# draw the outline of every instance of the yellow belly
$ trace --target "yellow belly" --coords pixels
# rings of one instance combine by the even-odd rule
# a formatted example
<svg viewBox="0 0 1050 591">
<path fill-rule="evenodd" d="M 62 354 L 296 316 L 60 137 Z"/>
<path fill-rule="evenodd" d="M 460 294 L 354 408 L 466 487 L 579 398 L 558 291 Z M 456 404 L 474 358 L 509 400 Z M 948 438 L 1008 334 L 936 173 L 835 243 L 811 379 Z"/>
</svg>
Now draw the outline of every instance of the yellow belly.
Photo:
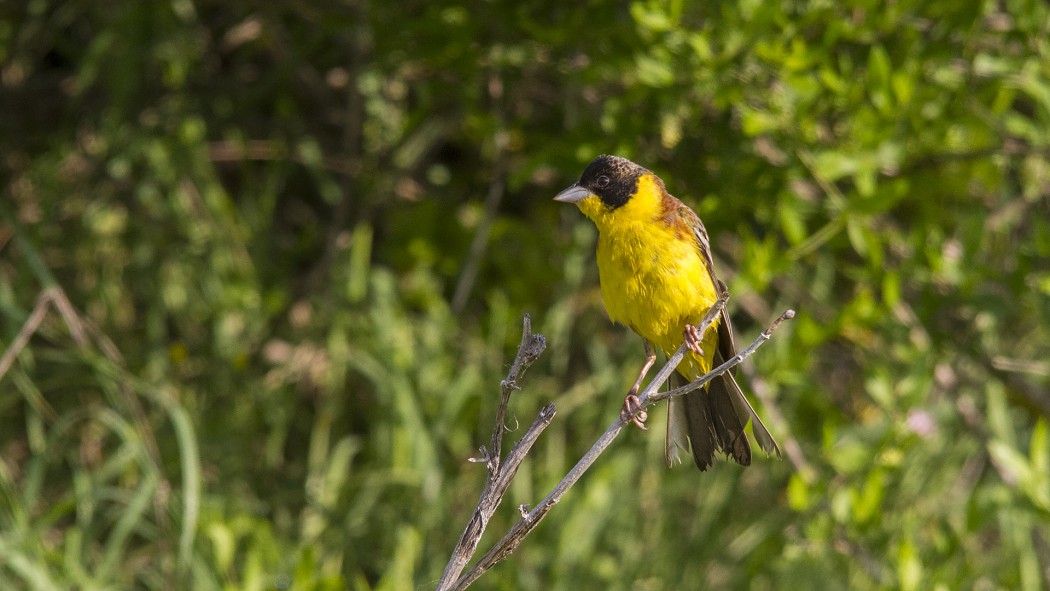
<svg viewBox="0 0 1050 591">
<path fill-rule="evenodd" d="M 686 324 L 697 325 L 717 299 L 716 289 L 693 240 L 676 238 L 671 230 L 656 229 L 650 224 L 620 228 L 618 232 L 608 232 L 600 234 L 597 256 L 603 301 L 610 319 L 626 325 L 670 355 L 684 342 L 683 329 Z M 718 340 L 716 328 L 712 327 L 704 336 L 702 343 L 703 357 L 689 353 L 677 370 L 689 379 L 694 379 L 709 371 Z"/>
</svg>

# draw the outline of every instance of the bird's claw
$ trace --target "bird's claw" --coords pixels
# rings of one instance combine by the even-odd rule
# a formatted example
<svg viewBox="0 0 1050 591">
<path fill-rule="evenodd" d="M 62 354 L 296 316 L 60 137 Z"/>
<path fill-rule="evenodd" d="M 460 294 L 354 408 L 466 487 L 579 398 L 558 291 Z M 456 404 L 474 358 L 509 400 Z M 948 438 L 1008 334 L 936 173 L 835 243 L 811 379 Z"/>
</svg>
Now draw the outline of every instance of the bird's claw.
<svg viewBox="0 0 1050 591">
<path fill-rule="evenodd" d="M 701 346 L 702 335 L 695 325 L 686 324 L 684 328 L 684 333 L 685 343 L 688 349 L 697 355 L 703 356 L 703 350 Z"/>
<path fill-rule="evenodd" d="M 643 431 L 649 430 L 644 424 L 647 419 L 647 414 L 642 408 L 639 398 L 634 393 L 630 393 L 625 399 L 623 408 L 620 416 L 623 423 L 630 422 Z"/>
</svg>

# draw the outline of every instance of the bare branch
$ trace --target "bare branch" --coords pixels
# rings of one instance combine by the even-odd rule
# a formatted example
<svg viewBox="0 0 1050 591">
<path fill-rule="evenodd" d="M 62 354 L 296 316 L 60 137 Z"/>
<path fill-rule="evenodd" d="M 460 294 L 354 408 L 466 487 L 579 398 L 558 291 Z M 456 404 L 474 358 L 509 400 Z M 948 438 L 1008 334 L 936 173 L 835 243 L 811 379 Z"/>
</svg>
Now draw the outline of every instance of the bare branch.
<svg viewBox="0 0 1050 591">
<path fill-rule="evenodd" d="M 506 461 L 502 462 L 501 453 L 507 408 L 511 394 L 520 388 L 519 383 L 529 366 L 537 360 L 546 347 L 546 339 L 541 335 L 531 333 L 531 318 L 526 314 L 524 318 L 522 339 L 516 356 L 506 377 L 501 383 L 501 396 L 489 450 L 483 450 L 485 457 L 481 458 L 485 462 L 489 472 L 485 487 L 470 520 L 448 562 L 437 587 L 439 591 L 450 589 L 474 553 L 490 518 L 499 505 L 512 479 L 532 446 L 554 417 L 556 410 L 553 404 L 544 405 L 534 422 L 507 456 Z"/>
<path fill-rule="evenodd" d="M 788 309 L 779 317 L 746 348 L 706 374 L 684 386 L 656 394 L 642 400 L 644 406 L 673 397 L 683 395 L 698 389 L 737 365 L 755 352 L 755 350 L 771 338 L 772 334 L 783 321 L 793 318 L 795 314 L 794 310 Z M 679 348 L 679 352 L 683 351 L 684 346 Z"/>
<path fill-rule="evenodd" d="M 5 352 L 0 358 L 0 380 L 5 375 L 18 355 L 25 347 L 42 322 L 46 314 L 48 305 L 52 303 L 57 290 L 47 289 L 40 294 L 31 313 Z"/>
<path fill-rule="evenodd" d="M 49 305 L 54 307 L 63 320 L 71 336 L 79 348 L 86 349 L 92 344 L 89 335 L 94 337 L 96 346 L 100 349 L 105 357 L 123 372 L 127 371 L 124 360 L 119 350 L 109 337 L 88 318 L 80 314 L 73 305 L 62 288 L 56 285 L 43 290 L 38 296 L 35 306 L 8 348 L 0 358 L 0 381 L 10 369 L 18 355 L 26 346 L 31 338 L 39 329 L 47 313 Z M 158 466 L 161 462 L 159 452 L 155 437 L 142 405 L 124 381 L 121 381 L 120 391 L 146 446 L 149 456 Z M 48 407 L 42 410 L 48 418 L 53 418 L 53 411 Z"/>
<path fill-rule="evenodd" d="M 445 576 L 437 588 L 441 591 L 451 589 L 459 591 L 465 589 L 486 572 L 516 549 L 562 497 L 581 477 L 621 432 L 630 417 L 618 418 L 607 429 L 569 472 L 540 503 L 526 513 L 522 508 L 522 518 L 464 575 L 449 588 Z M 643 409 L 657 401 L 691 392 L 740 363 L 767 341 L 783 321 L 794 317 L 794 310 L 787 310 L 765 331 L 746 348 L 718 367 L 686 386 L 668 392 L 658 393 L 659 387 L 669 378 L 683 358 L 686 350 L 684 344 L 675 352 L 639 396 L 639 407 Z M 729 295 L 723 292 L 698 327 L 702 335 L 707 330 L 724 307 Z"/>
<path fill-rule="evenodd" d="M 501 456 L 502 439 L 505 428 L 506 412 L 510 397 L 513 392 L 520 389 L 519 382 L 523 377 L 525 372 L 538 358 L 546 348 L 546 341 L 544 336 L 532 334 L 530 316 L 526 314 L 523 321 L 523 330 L 522 339 L 519 344 L 518 351 L 506 378 L 501 383 L 501 399 L 497 410 L 496 421 L 492 435 L 487 464 L 490 472 L 490 480 L 498 470 Z"/>
</svg>

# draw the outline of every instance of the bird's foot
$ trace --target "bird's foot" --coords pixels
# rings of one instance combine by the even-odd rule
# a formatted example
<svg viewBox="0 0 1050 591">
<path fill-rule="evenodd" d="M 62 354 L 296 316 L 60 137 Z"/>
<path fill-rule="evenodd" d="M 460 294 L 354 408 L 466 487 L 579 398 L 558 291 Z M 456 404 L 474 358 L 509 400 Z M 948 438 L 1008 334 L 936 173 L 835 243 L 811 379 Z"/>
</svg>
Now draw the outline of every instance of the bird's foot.
<svg viewBox="0 0 1050 591">
<path fill-rule="evenodd" d="M 685 343 L 688 349 L 697 355 L 703 356 L 703 350 L 701 346 L 702 335 L 695 325 L 686 324 L 684 328 L 684 335 Z"/>
<path fill-rule="evenodd" d="M 625 423 L 630 422 L 643 431 L 649 429 L 643 424 L 647 419 L 647 414 L 642 407 L 639 399 L 634 393 L 630 393 L 625 399 L 623 408 L 620 415 L 621 420 Z"/>
</svg>

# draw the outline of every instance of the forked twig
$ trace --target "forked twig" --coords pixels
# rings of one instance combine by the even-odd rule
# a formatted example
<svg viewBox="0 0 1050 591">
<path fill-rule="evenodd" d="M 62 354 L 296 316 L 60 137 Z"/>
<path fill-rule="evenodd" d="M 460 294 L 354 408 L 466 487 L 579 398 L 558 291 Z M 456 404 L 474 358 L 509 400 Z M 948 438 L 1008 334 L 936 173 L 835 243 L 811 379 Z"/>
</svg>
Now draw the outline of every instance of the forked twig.
<svg viewBox="0 0 1050 591">
<path fill-rule="evenodd" d="M 59 304 L 64 301 L 68 307 L 68 300 L 64 299 L 64 295 L 58 288 L 49 288 L 40 293 L 37 299 L 36 304 L 14 339 L 0 358 L 0 380 L 4 377 L 16 359 L 40 326 L 47 312 L 48 306 L 53 304 L 61 310 L 65 308 Z M 83 329 L 75 315 L 71 315 L 62 311 L 71 334 L 79 346 L 84 346 L 86 342 Z"/>
<path fill-rule="evenodd" d="M 771 338 L 772 334 L 780 325 L 784 321 L 794 318 L 795 312 L 789 309 L 782 314 L 746 348 L 740 351 L 731 358 L 702 376 L 686 385 L 667 391 L 655 393 L 647 398 L 640 397 L 643 407 L 673 397 L 683 395 L 698 389 L 737 365 L 755 352 L 755 350 Z M 685 344 L 676 353 L 679 362 L 684 355 Z"/>
<path fill-rule="evenodd" d="M 499 469 L 499 459 L 494 461 L 490 454 L 487 461 L 490 468 L 489 480 L 478 506 L 458 546 L 437 587 L 438 591 L 459 590 L 465 589 L 486 572 L 516 549 L 562 497 L 581 477 L 622 431 L 630 417 L 618 417 L 597 440 L 588 451 L 539 504 L 527 511 L 522 506 L 522 517 L 467 573 L 453 581 L 449 574 L 458 575 L 475 549 L 484 527 L 499 501 L 498 496 L 490 510 L 488 505 L 483 506 L 487 494 L 496 490 L 493 482 L 499 482 L 499 495 L 506 491 L 512 472 L 504 482 L 501 473 L 491 471 L 493 464 Z M 787 310 L 779 317 L 746 348 L 708 373 L 687 385 L 667 392 L 659 393 L 658 388 L 670 377 L 684 357 L 687 348 L 684 343 L 669 359 L 638 397 L 638 409 L 643 410 L 656 402 L 693 391 L 742 362 L 768 340 L 783 321 L 794 317 L 794 310 Z M 724 307 L 729 295 L 723 292 L 699 325 L 701 335 L 708 330 Z M 504 470 L 511 465 L 511 458 L 545 415 L 545 411 L 550 410 L 547 422 L 553 417 L 553 405 L 548 405 L 523 439 L 507 459 Z M 468 534 L 473 543 L 469 545 L 469 553 L 462 554 Z M 501 412 L 505 412 L 506 393 L 501 403 Z M 520 464 L 521 459 L 515 458 L 514 471 Z M 502 430 L 502 422 L 497 422 L 497 430 Z M 526 317 L 526 335 L 530 327 Z M 455 560 L 458 570 L 451 569 Z"/>
<path fill-rule="evenodd" d="M 439 581 L 437 590 L 450 589 L 474 553 L 491 516 L 499 505 L 513 477 L 539 435 L 550 423 L 556 412 L 553 404 L 544 405 L 534 422 L 503 461 L 501 457 L 502 441 L 505 428 L 506 410 L 512 393 L 520 389 L 519 382 L 528 368 L 542 353 L 546 347 L 545 336 L 531 333 L 531 318 L 527 313 L 524 318 L 523 334 L 516 357 L 506 377 L 501 383 L 501 396 L 489 449 L 481 448 L 482 457 L 474 460 L 484 462 L 490 472 L 478 503 Z"/>
<path fill-rule="evenodd" d="M 45 289 L 38 295 L 35 306 L 14 339 L 0 358 L 0 381 L 7 374 L 17 357 L 28 344 L 30 339 L 39 329 L 47 313 L 49 306 L 53 306 L 59 313 L 75 343 L 82 349 L 87 348 L 91 343 L 88 335 L 94 337 L 97 346 L 108 360 L 121 369 L 126 369 L 123 357 L 113 341 L 88 318 L 80 314 L 70 301 L 64 290 L 57 285 Z M 150 456 L 157 466 L 161 464 L 160 456 L 155 437 L 144 410 L 136 396 L 122 382 L 120 390 Z M 54 413 L 49 407 L 44 409 L 46 414 Z"/>
</svg>

